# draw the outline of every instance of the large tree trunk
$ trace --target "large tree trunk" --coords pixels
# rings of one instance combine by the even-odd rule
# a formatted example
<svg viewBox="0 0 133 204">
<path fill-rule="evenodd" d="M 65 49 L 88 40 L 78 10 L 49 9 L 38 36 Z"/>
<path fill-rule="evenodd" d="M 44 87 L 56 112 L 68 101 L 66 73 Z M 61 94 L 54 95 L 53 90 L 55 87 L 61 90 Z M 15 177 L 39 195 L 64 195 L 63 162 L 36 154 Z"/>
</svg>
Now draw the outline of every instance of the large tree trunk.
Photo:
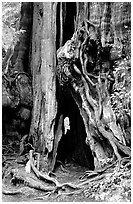
<svg viewBox="0 0 133 204">
<path fill-rule="evenodd" d="M 36 151 L 40 152 L 44 154 L 48 151 L 48 153 L 52 151 L 53 148 L 54 134 L 55 119 L 57 110 L 56 93 L 56 77 L 55 73 L 56 61 L 56 45 L 55 47 L 56 39 L 56 3 L 34 3 L 33 20 L 33 28 L 32 51 L 32 56 L 31 63 L 33 79 L 33 101 L 32 121 L 31 125 L 30 134 L 33 138 L 33 143 L 36 149 Z"/>
<path fill-rule="evenodd" d="M 52 171 L 54 167 L 57 158 L 65 160 L 69 154 L 75 158 L 81 165 L 86 165 L 91 169 L 98 168 L 107 163 L 109 159 L 114 156 L 120 160 L 122 156 L 126 155 L 130 156 L 130 148 L 126 146 L 126 137 L 121 129 L 117 124 L 115 115 L 111 105 L 109 90 L 108 85 L 114 82 L 112 75 L 112 65 L 115 60 L 119 66 L 128 51 L 130 59 L 130 3 L 110 3 L 72 2 L 52 3 L 22 3 L 21 19 L 20 28 L 25 30 L 16 46 L 13 45 L 13 49 L 9 50 L 9 54 L 3 61 L 4 70 L 7 66 L 6 73 L 3 73 L 3 94 L 2 103 L 3 107 L 9 107 L 19 113 L 26 122 L 30 117 L 30 113 L 32 108 L 32 117 L 29 136 L 26 142 L 31 142 L 36 151 L 40 153 L 46 158 L 47 168 Z M 70 130 L 65 136 L 63 124 L 65 117 L 69 117 L 70 123 Z M 57 71 L 58 80 L 56 80 L 56 73 Z M 56 53 L 57 57 L 58 65 L 56 63 Z M 9 61 L 11 61 L 11 68 Z"/>
</svg>

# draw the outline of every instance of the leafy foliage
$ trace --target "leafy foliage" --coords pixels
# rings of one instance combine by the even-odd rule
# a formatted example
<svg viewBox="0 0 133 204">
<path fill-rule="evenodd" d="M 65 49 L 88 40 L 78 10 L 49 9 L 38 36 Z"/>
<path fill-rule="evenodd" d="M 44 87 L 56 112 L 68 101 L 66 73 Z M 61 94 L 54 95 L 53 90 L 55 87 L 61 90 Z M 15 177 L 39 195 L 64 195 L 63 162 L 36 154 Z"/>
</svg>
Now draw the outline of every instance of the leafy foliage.
<svg viewBox="0 0 133 204">
<path fill-rule="evenodd" d="M 94 184 L 85 190 L 84 193 L 85 197 L 88 197 L 94 199 L 94 200 L 99 202 L 106 201 L 115 202 L 113 201 L 119 202 L 121 201 L 130 202 L 131 196 L 131 187 L 130 183 L 131 181 L 131 177 L 130 170 L 128 169 L 124 169 L 124 166 L 122 170 L 115 169 L 113 173 L 114 174 L 110 173 L 106 174 L 106 179 L 103 180 L 94 185 Z"/>
<path fill-rule="evenodd" d="M 124 113 L 128 114 L 130 117 L 131 111 L 131 72 L 130 74 L 131 70 L 130 62 L 128 58 L 124 58 L 124 59 L 118 62 L 118 60 L 115 64 L 114 71 L 113 71 L 115 78 L 114 90 L 111 96 L 112 106 L 114 110 L 117 117 L 118 118 L 122 117 Z"/>
<path fill-rule="evenodd" d="M 21 2 L 2 2 L 2 47 L 6 50 L 8 49 L 14 39 L 15 37 L 16 39 L 16 30 L 17 32 L 19 28 L 20 14 L 21 6 Z"/>
<path fill-rule="evenodd" d="M 117 122 L 120 126 L 122 130 L 127 145 L 130 146 L 131 144 L 131 70 L 130 59 L 127 55 L 127 57 L 116 62 L 114 66 L 114 71 L 115 80 L 113 93 L 111 95 L 111 101 L 112 107 L 116 116 Z"/>
</svg>

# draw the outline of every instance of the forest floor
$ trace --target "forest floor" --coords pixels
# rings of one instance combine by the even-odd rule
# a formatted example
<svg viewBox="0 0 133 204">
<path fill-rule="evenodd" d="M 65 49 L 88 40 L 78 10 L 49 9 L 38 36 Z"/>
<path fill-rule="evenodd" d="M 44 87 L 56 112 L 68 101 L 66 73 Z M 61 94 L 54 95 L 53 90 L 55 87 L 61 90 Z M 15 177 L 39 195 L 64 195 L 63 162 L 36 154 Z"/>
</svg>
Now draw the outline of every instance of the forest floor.
<svg viewBox="0 0 133 204">
<path fill-rule="evenodd" d="M 101 175 L 94 175 L 87 178 L 89 174 L 85 173 L 89 169 L 80 166 L 74 162 L 72 162 L 65 164 L 65 168 L 61 165 L 56 168 L 55 171 L 56 179 L 61 183 L 72 183 L 78 186 L 79 184 L 84 183 L 80 189 L 68 189 L 63 188 L 57 191 L 50 191 L 50 193 L 39 190 L 29 187 L 26 183 L 16 182 L 15 183 L 11 182 L 11 170 L 16 169 L 23 173 L 22 175 L 27 175 L 25 170 L 25 166 L 23 163 L 23 157 L 16 154 L 14 155 L 4 155 L 3 176 L 3 187 L 2 192 L 3 190 L 2 201 L 5 202 L 64 202 L 62 201 L 69 202 L 98 202 L 103 201 L 114 202 L 112 201 L 119 202 L 117 201 L 131 202 L 131 165 L 125 162 L 120 166 L 116 165 L 106 171 Z M 40 185 L 46 183 L 46 182 L 38 180 L 38 179 L 31 170 L 30 176 L 35 180 L 39 181 Z M 13 193 L 12 195 L 8 195 L 13 192 L 19 191 L 19 193 Z M 50 185 L 47 183 L 47 187 Z"/>
</svg>

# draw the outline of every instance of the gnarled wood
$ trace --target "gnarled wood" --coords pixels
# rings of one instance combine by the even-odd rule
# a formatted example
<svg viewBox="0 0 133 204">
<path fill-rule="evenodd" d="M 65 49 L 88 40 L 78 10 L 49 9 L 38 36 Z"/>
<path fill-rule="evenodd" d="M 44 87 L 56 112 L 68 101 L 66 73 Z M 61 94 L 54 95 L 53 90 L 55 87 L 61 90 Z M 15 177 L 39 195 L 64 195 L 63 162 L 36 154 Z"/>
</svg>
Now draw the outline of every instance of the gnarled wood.
<svg viewBox="0 0 133 204">
<path fill-rule="evenodd" d="M 95 164 L 95 168 L 99 167 L 106 164 L 110 153 L 111 155 L 113 149 L 114 154 L 118 160 L 121 160 L 121 156 L 119 150 L 126 155 L 130 156 L 131 152 L 129 148 L 125 146 L 125 140 L 121 129 L 117 126 L 116 122 L 116 118 L 111 106 L 110 99 L 107 86 L 108 82 L 108 73 L 105 72 L 104 67 L 101 63 L 102 59 L 102 53 L 104 49 L 100 41 L 101 40 L 98 35 L 98 28 L 93 25 L 87 21 L 88 25 L 86 24 L 85 20 L 79 28 L 74 34 L 72 38 L 61 48 L 57 51 L 58 63 L 59 61 L 57 72 L 58 76 L 61 81 L 61 85 L 68 87 L 72 92 L 72 94 L 80 110 L 80 113 L 83 119 L 86 130 L 87 138 L 87 143 L 90 147 L 96 160 Z M 91 69 L 96 76 L 91 81 L 88 71 L 90 65 Z M 104 145 L 108 145 L 101 141 L 105 138 L 109 143 L 108 149 L 105 150 Z M 61 61 L 65 58 L 65 62 L 62 67 Z M 79 59 L 81 66 L 76 64 Z M 110 70 L 110 65 L 106 69 Z M 78 74 L 78 78 L 77 79 L 76 74 Z M 78 55 L 74 53 L 80 53 Z M 78 99 L 76 96 L 78 93 Z M 110 59 L 106 59 L 107 61 Z M 75 47 L 72 46 L 75 45 Z"/>
</svg>

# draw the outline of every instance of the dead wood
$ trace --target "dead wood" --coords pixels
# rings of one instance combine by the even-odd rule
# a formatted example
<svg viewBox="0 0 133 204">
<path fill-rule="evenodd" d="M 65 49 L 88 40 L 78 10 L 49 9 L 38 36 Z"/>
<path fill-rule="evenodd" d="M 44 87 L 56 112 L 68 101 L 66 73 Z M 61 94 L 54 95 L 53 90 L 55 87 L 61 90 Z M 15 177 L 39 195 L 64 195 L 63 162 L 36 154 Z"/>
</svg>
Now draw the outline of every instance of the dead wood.
<svg viewBox="0 0 133 204">
<path fill-rule="evenodd" d="M 51 186 L 48 186 L 44 185 L 39 181 L 38 181 L 35 179 L 29 174 L 25 172 L 23 172 L 17 169 L 13 169 L 12 168 L 11 173 L 13 176 L 11 180 L 11 182 L 15 185 L 17 183 L 21 183 L 25 184 L 25 185 L 38 190 L 41 190 L 46 192 L 47 191 L 53 191 L 55 188 Z"/>
<path fill-rule="evenodd" d="M 8 190 L 7 190 L 2 187 L 2 194 L 7 195 L 13 195 L 22 194 L 23 192 L 23 188 L 22 188 L 19 190 L 10 190 L 12 191 Z"/>
<path fill-rule="evenodd" d="M 52 171 L 54 170 L 55 162 L 56 162 L 57 150 L 59 143 L 60 139 L 61 141 L 62 133 L 62 129 L 63 119 L 63 115 L 61 115 L 59 120 L 57 129 L 55 135 L 54 143 L 53 147 L 54 145 L 52 153 L 50 153 L 48 157 L 50 158 L 48 158 L 49 160 L 49 171 L 53 172 Z"/>
</svg>

